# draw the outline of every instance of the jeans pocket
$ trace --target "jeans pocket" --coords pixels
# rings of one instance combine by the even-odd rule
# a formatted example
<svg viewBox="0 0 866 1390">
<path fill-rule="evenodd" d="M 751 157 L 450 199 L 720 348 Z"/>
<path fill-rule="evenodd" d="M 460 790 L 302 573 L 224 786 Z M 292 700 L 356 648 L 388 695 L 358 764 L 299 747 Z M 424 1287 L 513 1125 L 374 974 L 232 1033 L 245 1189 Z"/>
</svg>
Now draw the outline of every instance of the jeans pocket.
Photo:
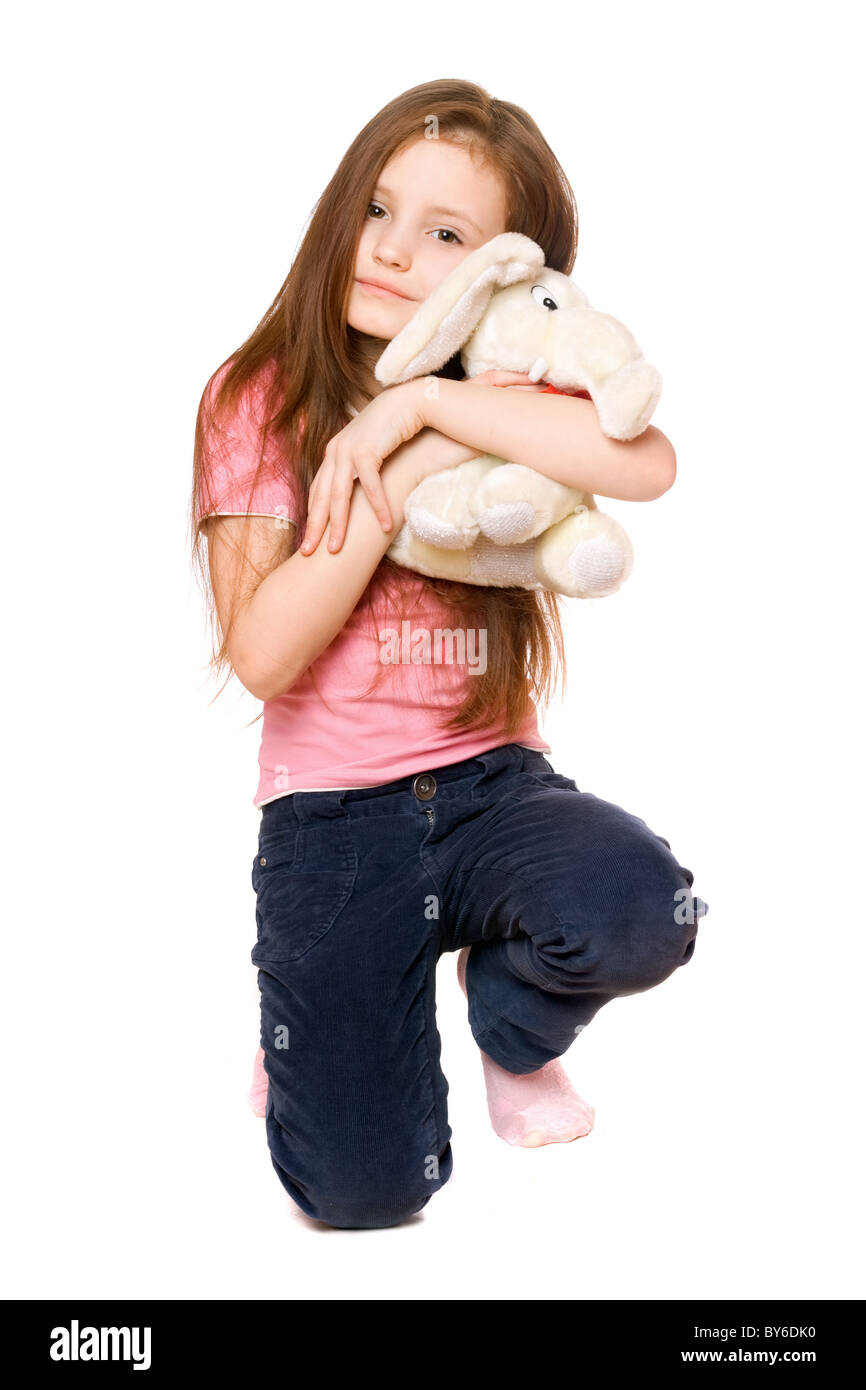
<svg viewBox="0 0 866 1390">
<path fill-rule="evenodd" d="M 261 838 L 251 877 L 256 895 L 257 942 L 250 955 L 253 964 L 296 961 L 326 935 L 347 903 L 354 888 L 358 870 L 358 855 L 351 841 L 348 822 L 331 821 L 320 825 L 306 825 L 285 834 Z"/>
</svg>

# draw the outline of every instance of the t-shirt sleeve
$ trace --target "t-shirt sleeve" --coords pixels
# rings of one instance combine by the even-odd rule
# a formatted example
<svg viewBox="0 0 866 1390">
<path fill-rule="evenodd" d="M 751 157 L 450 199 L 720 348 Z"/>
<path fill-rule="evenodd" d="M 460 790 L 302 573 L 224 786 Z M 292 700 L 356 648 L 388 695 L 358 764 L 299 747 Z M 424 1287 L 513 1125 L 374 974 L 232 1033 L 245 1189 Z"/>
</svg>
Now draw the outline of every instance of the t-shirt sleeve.
<svg viewBox="0 0 866 1390">
<path fill-rule="evenodd" d="M 278 518 L 297 526 L 297 484 L 291 469 L 276 451 L 272 441 L 267 441 L 260 469 L 261 438 L 264 421 L 263 388 L 252 383 L 243 390 L 237 410 L 230 420 L 218 419 L 213 408 L 216 390 L 228 368 L 226 363 L 209 381 L 204 391 L 202 413 L 202 451 L 199 483 L 196 494 L 195 521 L 197 527 L 210 515 L 248 515 Z"/>
</svg>

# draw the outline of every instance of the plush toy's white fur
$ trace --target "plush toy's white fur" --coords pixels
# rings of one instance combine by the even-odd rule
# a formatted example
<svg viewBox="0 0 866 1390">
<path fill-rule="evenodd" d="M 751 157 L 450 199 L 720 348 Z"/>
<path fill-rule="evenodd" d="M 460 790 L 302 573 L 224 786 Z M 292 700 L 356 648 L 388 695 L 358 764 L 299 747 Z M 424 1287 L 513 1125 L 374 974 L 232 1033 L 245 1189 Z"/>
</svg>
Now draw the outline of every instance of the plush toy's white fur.
<svg viewBox="0 0 866 1390">
<path fill-rule="evenodd" d="M 545 266 L 542 248 L 520 233 L 502 233 L 472 252 L 441 282 L 383 352 L 374 369 L 377 380 L 387 386 L 436 372 L 460 349 L 462 366 L 469 377 L 494 369 L 522 372 L 565 391 L 588 390 L 604 434 L 621 441 L 635 438 L 646 428 L 660 396 L 661 376 L 643 357 L 635 339 L 618 320 L 592 309 L 585 294 L 566 276 Z M 599 511 L 592 495 L 565 486 L 529 468 L 486 454 L 429 476 L 407 498 L 404 523 L 387 553 L 398 563 L 429 576 L 463 580 L 472 584 L 548 589 L 573 597 L 594 598 L 614 593 L 630 574 L 633 562 L 631 543 L 619 522 Z"/>
</svg>

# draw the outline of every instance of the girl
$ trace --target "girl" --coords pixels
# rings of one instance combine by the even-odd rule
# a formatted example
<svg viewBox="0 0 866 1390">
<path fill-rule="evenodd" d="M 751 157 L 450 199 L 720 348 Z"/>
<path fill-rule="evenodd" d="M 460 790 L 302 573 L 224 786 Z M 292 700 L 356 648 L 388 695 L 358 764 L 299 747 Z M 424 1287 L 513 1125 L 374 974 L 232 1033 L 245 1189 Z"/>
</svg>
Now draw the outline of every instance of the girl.
<svg viewBox="0 0 866 1390">
<path fill-rule="evenodd" d="M 289 274 L 261 323 L 204 388 L 196 426 L 192 526 L 195 558 L 206 535 L 216 666 L 229 666 L 264 707 L 256 805 L 262 813 L 252 877 L 258 938 L 252 951 L 261 997 L 261 1103 L 273 1165 L 284 1188 L 307 1215 L 339 1228 L 392 1226 L 419 1211 L 449 1178 L 453 1162 L 435 1011 L 435 970 L 442 951 L 454 951 L 484 1072 L 492 1127 L 508 1143 L 529 1147 L 572 1140 L 591 1131 L 594 1111 L 573 1089 L 559 1059 L 606 1001 L 657 985 L 691 957 L 704 902 L 690 895 L 693 876 L 642 819 L 579 788 L 548 762 L 533 700 L 547 695 L 564 654 L 556 595 L 519 589 L 490 589 L 423 579 L 386 558 L 410 492 L 430 473 L 488 451 L 590 493 L 631 500 L 655 499 L 673 484 L 676 460 L 668 439 L 652 426 L 628 444 L 602 436 L 590 398 L 554 394 L 520 374 L 495 372 L 464 381 L 458 354 L 436 376 L 381 390 L 372 372 L 380 353 L 440 281 L 471 251 L 504 230 L 523 232 L 543 248 L 548 266 L 570 274 L 576 253 L 577 217 L 571 187 L 529 114 L 464 80 L 423 83 L 390 102 L 357 135 L 319 201 Z M 436 633 L 483 661 L 441 659 Z M 393 660 L 395 632 L 403 639 L 403 659 Z"/>
</svg>

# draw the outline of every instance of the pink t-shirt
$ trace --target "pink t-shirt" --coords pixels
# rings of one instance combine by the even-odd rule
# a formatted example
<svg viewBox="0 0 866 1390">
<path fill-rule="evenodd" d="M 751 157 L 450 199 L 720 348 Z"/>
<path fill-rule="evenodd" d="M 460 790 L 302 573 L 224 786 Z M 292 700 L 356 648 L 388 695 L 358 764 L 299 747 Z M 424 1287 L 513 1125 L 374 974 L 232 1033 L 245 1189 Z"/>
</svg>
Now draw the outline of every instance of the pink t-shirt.
<svg viewBox="0 0 866 1390">
<path fill-rule="evenodd" d="M 420 576 L 406 569 L 402 596 L 403 612 L 376 595 L 374 614 L 369 593 L 363 596 L 337 636 L 287 692 L 264 702 L 258 785 L 253 801 L 257 807 L 291 792 L 368 787 L 468 758 L 510 741 L 550 753 L 539 732 L 535 707 L 508 741 L 500 723 L 480 732 L 442 729 L 436 720 L 459 707 L 474 669 L 480 672 L 486 659 L 485 632 L 461 626 L 460 617 L 425 586 Z M 248 390 L 234 421 L 206 440 L 205 476 L 197 502 L 196 521 L 211 515 L 245 514 L 273 517 L 276 525 L 291 525 L 297 514 L 296 483 L 281 479 L 266 453 L 264 473 L 250 498 L 250 488 L 258 460 L 256 432 L 262 425 L 262 390 Z M 211 390 L 227 365 L 211 377 Z"/>
</svg>

